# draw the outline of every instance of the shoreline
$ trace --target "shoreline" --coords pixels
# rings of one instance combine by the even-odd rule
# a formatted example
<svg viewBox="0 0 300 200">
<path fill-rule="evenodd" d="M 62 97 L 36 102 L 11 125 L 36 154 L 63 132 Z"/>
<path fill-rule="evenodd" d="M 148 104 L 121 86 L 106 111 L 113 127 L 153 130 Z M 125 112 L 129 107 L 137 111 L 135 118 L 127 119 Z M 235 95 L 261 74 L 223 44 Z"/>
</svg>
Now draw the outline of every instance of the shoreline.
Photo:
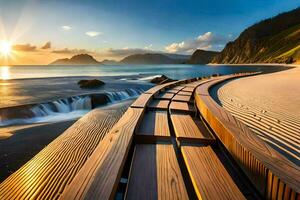
<svg viewBox="0 0 300 200">
<path fill-rule="evenodd" d="M 79 77 L 65 77 L 61 78 L 53 77 L 44 78 L 16 79 L 10 80 L 0 81 L 0 108 L 6 108 L 14 106 L 33 104 L 37 104 L 52 101 L 59 99 L 68 97 L 84 95 L 96 93 L 115 92 L 124 90 L 128 88 L 137 89 L 142 89 L 146 90 L 154 85 L 146 82 L 132 82 L 124 80 L 117 80 L 106 77 L 101 78 L 106 84 L 98 88 L 92 89 L 81 89 L 77 84 L 78 81 L 87 78 L 86 76 L 81 76 Z"/>
<path fill-rule="evenodd" d="M 206 64 L 209 66 L 274 66 L 291 67 L 300 67 L 300 64 L 291 64 L 275 63 L 252 63 L 236 64 L 223 64 L 211 63 Z"/>
</svg>

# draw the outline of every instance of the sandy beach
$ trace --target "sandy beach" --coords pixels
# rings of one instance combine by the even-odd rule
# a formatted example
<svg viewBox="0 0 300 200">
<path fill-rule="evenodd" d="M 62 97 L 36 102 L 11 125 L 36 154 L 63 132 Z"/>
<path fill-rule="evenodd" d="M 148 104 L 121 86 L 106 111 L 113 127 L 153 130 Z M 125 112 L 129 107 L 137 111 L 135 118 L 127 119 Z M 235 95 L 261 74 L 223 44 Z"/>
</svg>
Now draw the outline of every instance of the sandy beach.
<svg viewBox="0 0 300 200">
<path fill-rule="evenodd" d="M 260 137 L 297 165 L 300 166 L 300 93 L 300 89 L 299 85 L 300 81 L 300 66 L 291 69 L 279 72 L 238 79 L 229 82 L 220 87 L 217 93 L 221 105 L 248 126 Z"/>
<path fill-rule="evenodd" d="M 68 121 L 38 125 L 30 127 L 21 128 L 17 130 L 13 130 L 9 132 L 12 136 L 7 139 L 3 140 L 0 139 L 0 182 L 1 182 L 12 173 L 17 170 L 23 165 L 27 162 L 56 138 L 75 122 L 75 120 L 71 120 L 73 121 Z"/>
</svg>

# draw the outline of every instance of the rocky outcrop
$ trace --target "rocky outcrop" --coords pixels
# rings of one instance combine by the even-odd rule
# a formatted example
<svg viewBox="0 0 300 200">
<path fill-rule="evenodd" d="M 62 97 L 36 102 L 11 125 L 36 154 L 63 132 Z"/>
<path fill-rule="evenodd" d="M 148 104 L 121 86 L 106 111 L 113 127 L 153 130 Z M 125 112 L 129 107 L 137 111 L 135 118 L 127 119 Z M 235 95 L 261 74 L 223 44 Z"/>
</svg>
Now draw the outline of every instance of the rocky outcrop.
<svg viewBox="0 0 300 200">
<path fill-rule="evenodd" d="M 213 58 L 219 54 L 219 52 L 212 51 L 208 51 L 197 49 L 192 55 L 190 59 L 185 63 L 190 64 L 207 64 L 211 62 Z"/>
<path fill-rule="evenodd" d="M 150 82 L 156 84 L 160 84 L 167 83 L 173 81 L 174 81 L 174 80 L 164 75 L 161 75 L 163 76 L 153 78 Z"/>
<path fill-rule="evenodd" d="M 77 82 L 79 83 L 77 83 L 80 87 L 81 88 L 85 88 L 90 89 L 99 87 L 105 84 L 104 82 L 97 79 L 92 79 L 94 80 L 81 80 Z"/>
</svg>

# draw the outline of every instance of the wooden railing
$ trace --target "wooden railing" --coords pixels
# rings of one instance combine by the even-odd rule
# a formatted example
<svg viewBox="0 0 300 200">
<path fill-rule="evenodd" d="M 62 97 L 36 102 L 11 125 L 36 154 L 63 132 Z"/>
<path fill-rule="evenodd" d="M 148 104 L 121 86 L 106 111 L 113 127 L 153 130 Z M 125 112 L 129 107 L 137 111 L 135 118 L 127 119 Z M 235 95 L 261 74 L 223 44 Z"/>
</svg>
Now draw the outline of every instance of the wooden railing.
<svg viewBox="0 0 300 200">
<path fill-rule="evenodd" d="M 261 194 L 267 199 L 300 199 L 300 169 L 272 148 L 261 139 L 245 125 L 239 121 L 227 111 L 215 102 L 209 93 L 209 89 L 213 86 L 222 82 L 236 77 L 227 76 L 223 78 L 209 82 L 200 86 L 196 89 L 195 96 L 196 104 L 202 116 L 206 121 L 226 148 Z"/>
</svg>

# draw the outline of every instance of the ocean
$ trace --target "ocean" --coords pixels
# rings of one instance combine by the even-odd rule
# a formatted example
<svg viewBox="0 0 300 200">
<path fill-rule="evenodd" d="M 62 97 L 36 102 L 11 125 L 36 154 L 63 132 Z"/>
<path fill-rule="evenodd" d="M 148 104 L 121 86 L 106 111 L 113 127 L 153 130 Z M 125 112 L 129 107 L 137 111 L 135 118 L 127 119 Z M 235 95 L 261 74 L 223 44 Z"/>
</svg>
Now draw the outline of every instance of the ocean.
<svg viewBox="0 0 300 200">
<path fill-rule="evenodd" d="M 190 78 L 198 76 L 205 76 L 218 73 L 221 74 L 228 74 L 232 73 L 243 72 L 264 71 L 270 68 L 270 66 L 222 66 L 200 65 L 189 65 L 172 64 L 168 65 L 98 65 L 56 66 L 45 65 L 43 66 L 0 66 L 0 80 L 37 78 L 62 77 L 87 76 L 129 76 L 138 75 L 147 76 L 164 74 L 174 79 L 179 79 Z"/>
<path fill-rule="evenodd" d="M 129 65 L 107 66 L 100 65 L 96 66 L 84 66 L 0 66 L 0 127 L 5 127 L 20 124 L 27 124 L 47 122 L 53 122 L 78 118 L 85 114 L 95 107 L 93 100 L 97 94 L 97 102 L 102 102 L 101 106 L 108 104 L 115 104 L 121 101 L 133 99 L 151 87 L 154 86 L 148 81 L 156 76 L 163 74 L 173 79 L 181 79 L 212 75 L 213 74 L 229 74 L 241 72 L 254 72 L 261 71 L 266 72 L 278 70 L 278 67 L 264 66 L 219 66 L 197 65 Z M 78 80 L 96 78 L 105 82 L 105 85 L 95 89 L 81 89 L 77 84 Z"/>
</svg>

